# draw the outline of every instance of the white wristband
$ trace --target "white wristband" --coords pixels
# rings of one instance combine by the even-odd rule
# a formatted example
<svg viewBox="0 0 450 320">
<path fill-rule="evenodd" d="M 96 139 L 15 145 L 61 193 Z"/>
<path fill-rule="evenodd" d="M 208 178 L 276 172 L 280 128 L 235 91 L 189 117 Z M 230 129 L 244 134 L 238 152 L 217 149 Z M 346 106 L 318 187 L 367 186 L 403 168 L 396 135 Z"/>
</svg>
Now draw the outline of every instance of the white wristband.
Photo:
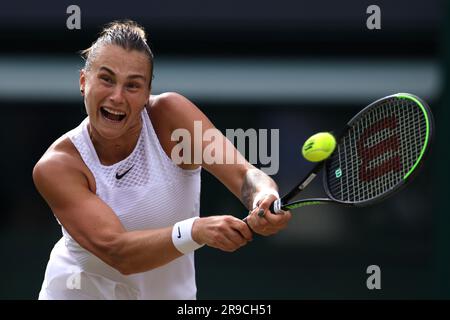
<svg viewBox="0 0 450 320">
<path fill-rule="evenodd" d="M 253 204 L 252 209 L 256 208 L 258 204 L 259 200 L 260 201 L 268 195 L 273 195 L 278 199 L 280 198 L 278 193 L 276 190 L 272 189 L 263 189 L 256 195 L 253 201 Z"/>
<path fill-rule="evenodd" d="M 177 250 L 184 254 L 190 253 L 203 246 L 199 244 L 192 239 L 192 227 L 195 220 L 200 217 L 194 217 L 176 223 L 172 230 L 172 239 L 173 243 Z"/>
</svg>

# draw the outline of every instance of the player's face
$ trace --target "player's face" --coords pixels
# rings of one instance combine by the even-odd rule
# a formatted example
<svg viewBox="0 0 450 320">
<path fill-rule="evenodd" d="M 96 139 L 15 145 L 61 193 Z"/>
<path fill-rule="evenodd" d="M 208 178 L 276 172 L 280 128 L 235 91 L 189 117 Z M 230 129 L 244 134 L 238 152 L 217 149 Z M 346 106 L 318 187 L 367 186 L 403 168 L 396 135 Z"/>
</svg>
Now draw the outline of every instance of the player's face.
<svg viewBox="0 0 450 320">
<path fill-rule="evenodd" d="M 149 99 L 150 63 L 145 53 L 134 50 L 129 51 L 115 45 L 104 45 L 98 49 L 91 63 L 91 68 L 80 73 L 80 86 L 84 90 L 85 104 L 90 124 L 94 130 L 104 138 L 111 139 L 121 137 L 129 131 L 135 129 L 140 130 L 141 126 L 140 114 Z"/>
</svg>

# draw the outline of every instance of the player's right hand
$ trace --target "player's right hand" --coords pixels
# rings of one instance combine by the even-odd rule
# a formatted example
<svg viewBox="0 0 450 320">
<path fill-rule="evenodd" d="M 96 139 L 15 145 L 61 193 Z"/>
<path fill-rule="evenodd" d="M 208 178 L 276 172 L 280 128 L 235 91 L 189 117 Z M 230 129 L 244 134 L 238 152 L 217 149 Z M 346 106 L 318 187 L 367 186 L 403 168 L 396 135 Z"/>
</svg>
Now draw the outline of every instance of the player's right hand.
<svg viewBox="0 0 450 320">
<path fill-rule="evenodd" d="M 252 240 L 252 233 L 244 221 L 230 215 L 223 215 L 221 216 L 214 216 L 197 219 L 195 221 L 192 228 L 192 236 L 193 240 L 200 244 L 204 244 L 228 252 L 232 252 L 247 244 L 248 242 Z"/>
</svg>

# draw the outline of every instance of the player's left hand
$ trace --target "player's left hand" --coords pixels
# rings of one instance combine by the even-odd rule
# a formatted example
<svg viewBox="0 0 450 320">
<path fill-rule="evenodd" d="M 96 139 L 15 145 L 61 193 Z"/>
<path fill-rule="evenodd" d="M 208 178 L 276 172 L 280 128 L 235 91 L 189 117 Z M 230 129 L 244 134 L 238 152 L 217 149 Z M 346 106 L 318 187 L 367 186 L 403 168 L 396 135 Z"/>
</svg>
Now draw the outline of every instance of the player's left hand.
<svg viewBox="0 0 450 320">
<path fill-rule="evenodd" d="M 281 230 L 287 227 L 288 223 L 292 216 L 291 211 L 283 211 L 282 213 L 276 214 L 270 212 L 269 208 L 272 203 L 277 199 L 274 195 L 270 194 L 262 199 L 258 204 L 249 214 L 246 219 L 248 224 L 252 231 L 261 235 L 266 236 L 272 235 L 277 233 Z"/>
</svg>

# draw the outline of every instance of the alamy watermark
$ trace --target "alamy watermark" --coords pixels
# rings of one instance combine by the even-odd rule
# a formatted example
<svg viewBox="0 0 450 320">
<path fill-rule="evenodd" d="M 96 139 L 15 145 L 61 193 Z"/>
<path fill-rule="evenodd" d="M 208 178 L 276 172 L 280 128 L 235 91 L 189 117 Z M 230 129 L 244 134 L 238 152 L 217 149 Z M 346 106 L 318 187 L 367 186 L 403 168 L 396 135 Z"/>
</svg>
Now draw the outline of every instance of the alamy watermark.
<svg viewBox="0 0 450 320">
<path fill-rule="evenodd" d="M 371 265 L 367 267 L 366 272 L 366 273 L 370 275 L 367 279 L 366 281 L 366 285 L 369 290 L 373 290 L 375 289 L 380 290 L 381 288 L 381 270 L 379 266 L 377 265 Z"/>
<path fill-rule="evenodd" d="M 194 132 L 193 137 L 189 130 L 182 128 L 174 130 L 171 136 L 171 140 L 178 142 L 171 151 L 171 159 L 176 164 L 240 164 L 245 163 L 246 159 L 240 155 L 247 156 L 247 161 L 253 164 L 260 164 L 262 171 L 269 175 L 277 174 L 279 167 L 279 129 L 262 129 L 256 130 L 251 128 L 244 131 L 243 129 L 226 129 L 226 141 L 219 129 L 211 128 L 203 130 L 202 121 L 194 121 Z M 235 153 L 235 147 L 240 154 Z M 269 142 L 270 144 L 270 154 L 269 151 Z M 236 147 L 232 144 L 236 143 Z"/>
<path fill-rule="evenodd" d="M 80 290 L 81 288 L 81 276 L 80 272 L 74 269 L 74 270 L 71 271 L 71 273 L 66 280 L 66 288 L 70 290 Z"/>
<path fill-rule="evenodd" d="M 81 10 L 79 6 L 77 5 L 71 5 L 67 7 L 66 12 L 68 14 L 70 14 L 66 21 L 66 26 L 69 30 L 73 30 L 75 29 L 80 30 L 81 28 Z"/>
<path fill-rule="evenodd" d="M 367 18 L 366 23 L 366 25 L 369 30 L 377 30 L 381 29 L 381 10 L 379 6 L 377 5 L 371 5 L 367 7 L 366 13 L 371 15 Z"/>
</svg>

